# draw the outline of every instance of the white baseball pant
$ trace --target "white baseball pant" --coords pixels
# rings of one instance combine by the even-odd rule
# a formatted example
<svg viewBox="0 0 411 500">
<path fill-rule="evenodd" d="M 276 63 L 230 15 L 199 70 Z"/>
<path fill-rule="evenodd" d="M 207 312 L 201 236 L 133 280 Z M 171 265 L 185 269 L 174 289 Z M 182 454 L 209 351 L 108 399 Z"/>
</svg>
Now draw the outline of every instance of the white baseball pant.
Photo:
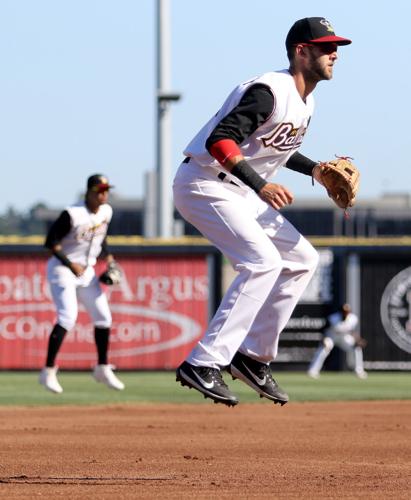
<svg viewBox="0 0 411 500">
<path fill-rule="evenodd" d="M 318 254 L 312 246 L 280 213 L 267 205 L 253 191 L 219 180 L 216 168 L 202 167 L 191 160 L 188 164 L 182 163 L 177 172 L 173 187 L 175 205 L 183 217 L 194 226 L 227 257 L 238 274 L 224 296 L 202 339 L 193 350 L 186 360 L 193 365 L 217 368 L 229 365 L 237 350 L 262 362 L 271 362 L 277 356 L 279 336 L 286 325 L 298 301 L 313 275 L 318 262 Z"/>
<path fill-rule="evenodd" d="M 101 328 L 110 328 L 112 323 L 112 318 L 108 303 L 107 296 L 103 291 L 97 278 L 93 267 L 87 267 L 83 275 L 79 277 L 75 276 L 69 268 L 61 264 L 54 258 L 48 260 L 47 271 L 47 276 L 50 287 L 51 294 L 57 310 L 57 318 L 56 322 L 68 331 L 72 329 L 76 322 L 78 314 L 78 300 L 82 303 L 92 319 L 94 326 Z"/>
<path fill-rule="evenodd" d="M 355 373 L 360 374 L 364 374 L 363 352 L 362 348 L 355 345 L 356 343 L 354 336 L 348 333 L 340 334 L 329 332 L 324 338 L 320 346 L 315 353 L 308 370 L 312 375 L 318 375 L 320 372 L 326 359 L 329 355 L 334 347 L 337 346 L 351 356 L 348 356 L 347 361 L 351 368 L 354 368 Z"/>
</svg>

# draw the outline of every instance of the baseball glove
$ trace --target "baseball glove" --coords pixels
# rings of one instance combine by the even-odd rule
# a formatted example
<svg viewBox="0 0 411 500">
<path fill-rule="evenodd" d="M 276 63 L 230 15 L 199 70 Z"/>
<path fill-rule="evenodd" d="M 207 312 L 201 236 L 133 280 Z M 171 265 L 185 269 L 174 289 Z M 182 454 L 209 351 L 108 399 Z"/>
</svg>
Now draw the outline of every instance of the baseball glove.
<svg viewBox="0 0 411 500">
<path fill-rule="evenodd" d="M 357 337 L 355 340 L 355 346 L 362 347 L 360 348 L 365 348 L 367 346 L 367 342 L 364 338 L 360 337 Z"/>
<path fill-rule="evenodd" d="M 99 281 L 107 285 L 115 285 L 120 283 L 122 278 L 122 273 L 118 265 L 115 261 L 113 261 L 108 264 L 107 268 L 99 277 Z"/>
<path fill-rule="evenodd" d="M 355 165 L 351 162 L 349 157 L 337 157 L 336 159 L 328 162 L 320 163 L 321 180 L 329 196 L 335 203 L 339 207 L 345 210 L 354 205 L 356 196 L 359 186 L 360 173 Z"/>
</svg>

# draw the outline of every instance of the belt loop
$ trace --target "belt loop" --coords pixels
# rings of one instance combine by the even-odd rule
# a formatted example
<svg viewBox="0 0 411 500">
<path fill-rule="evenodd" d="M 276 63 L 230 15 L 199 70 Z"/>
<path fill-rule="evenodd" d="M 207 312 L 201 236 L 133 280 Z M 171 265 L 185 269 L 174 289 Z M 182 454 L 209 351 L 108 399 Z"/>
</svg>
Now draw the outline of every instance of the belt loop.
<svg viewBox="0 0 411 500">
<path fill-rule="evenodd" d="M 227 176 L 227 174 L 223 172 L 219 172 L 217 176 L 223 183 Z M 231 180 L 229 180 L 229 183 L 238 187 L 239 187 L 238 184 Z"/>
</svg>

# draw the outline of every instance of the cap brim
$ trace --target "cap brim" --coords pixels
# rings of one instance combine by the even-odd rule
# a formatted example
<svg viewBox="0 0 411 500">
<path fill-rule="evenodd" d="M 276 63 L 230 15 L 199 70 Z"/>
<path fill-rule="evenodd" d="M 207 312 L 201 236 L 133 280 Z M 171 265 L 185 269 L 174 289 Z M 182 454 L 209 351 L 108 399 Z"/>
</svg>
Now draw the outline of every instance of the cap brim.
<svg viewBox="0 0 411 500">
<path fill-rule="evenodd" d="M 97 184 L 88 189 L 94 190 L 92 191 L 105 190 L 105 189 L 108 190 L 114 188 L 114 186 L 109 184 Z"/>
<path fill-rule="evenodd" d="M 313 39 L 308 42 L 313 43 L 335 43 L 338 45 L 348 45 L 352 43 L 352 41 L 348 39 L 340 37 L 333 35 L 329 35 L 331 36 L 320 37 L 322 38 Z"/>
</svg>

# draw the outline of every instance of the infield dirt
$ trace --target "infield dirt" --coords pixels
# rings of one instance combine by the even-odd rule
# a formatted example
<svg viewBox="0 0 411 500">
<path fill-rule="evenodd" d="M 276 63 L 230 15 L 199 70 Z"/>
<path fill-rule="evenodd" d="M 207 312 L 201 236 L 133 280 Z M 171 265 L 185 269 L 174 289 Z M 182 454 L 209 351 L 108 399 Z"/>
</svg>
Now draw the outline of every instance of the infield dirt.
<svg viewBox="0 0 411 500">
<path fill-rule="evenodd" d="M 205 499 L 292 498 L 310 499 L 327 498 L 410 499 L 411 471 L 411 401 L 385 401 L 380 402 L 291 403 L 283 407 L 270 404 L 241 404 L 233 408 L 210 404 L 188 405 L 151 404 L 81 407 L 5 407 L 0 409 L 0 498 L 11 499 L 31 498 L 102 499 Z"/>
</svg>

